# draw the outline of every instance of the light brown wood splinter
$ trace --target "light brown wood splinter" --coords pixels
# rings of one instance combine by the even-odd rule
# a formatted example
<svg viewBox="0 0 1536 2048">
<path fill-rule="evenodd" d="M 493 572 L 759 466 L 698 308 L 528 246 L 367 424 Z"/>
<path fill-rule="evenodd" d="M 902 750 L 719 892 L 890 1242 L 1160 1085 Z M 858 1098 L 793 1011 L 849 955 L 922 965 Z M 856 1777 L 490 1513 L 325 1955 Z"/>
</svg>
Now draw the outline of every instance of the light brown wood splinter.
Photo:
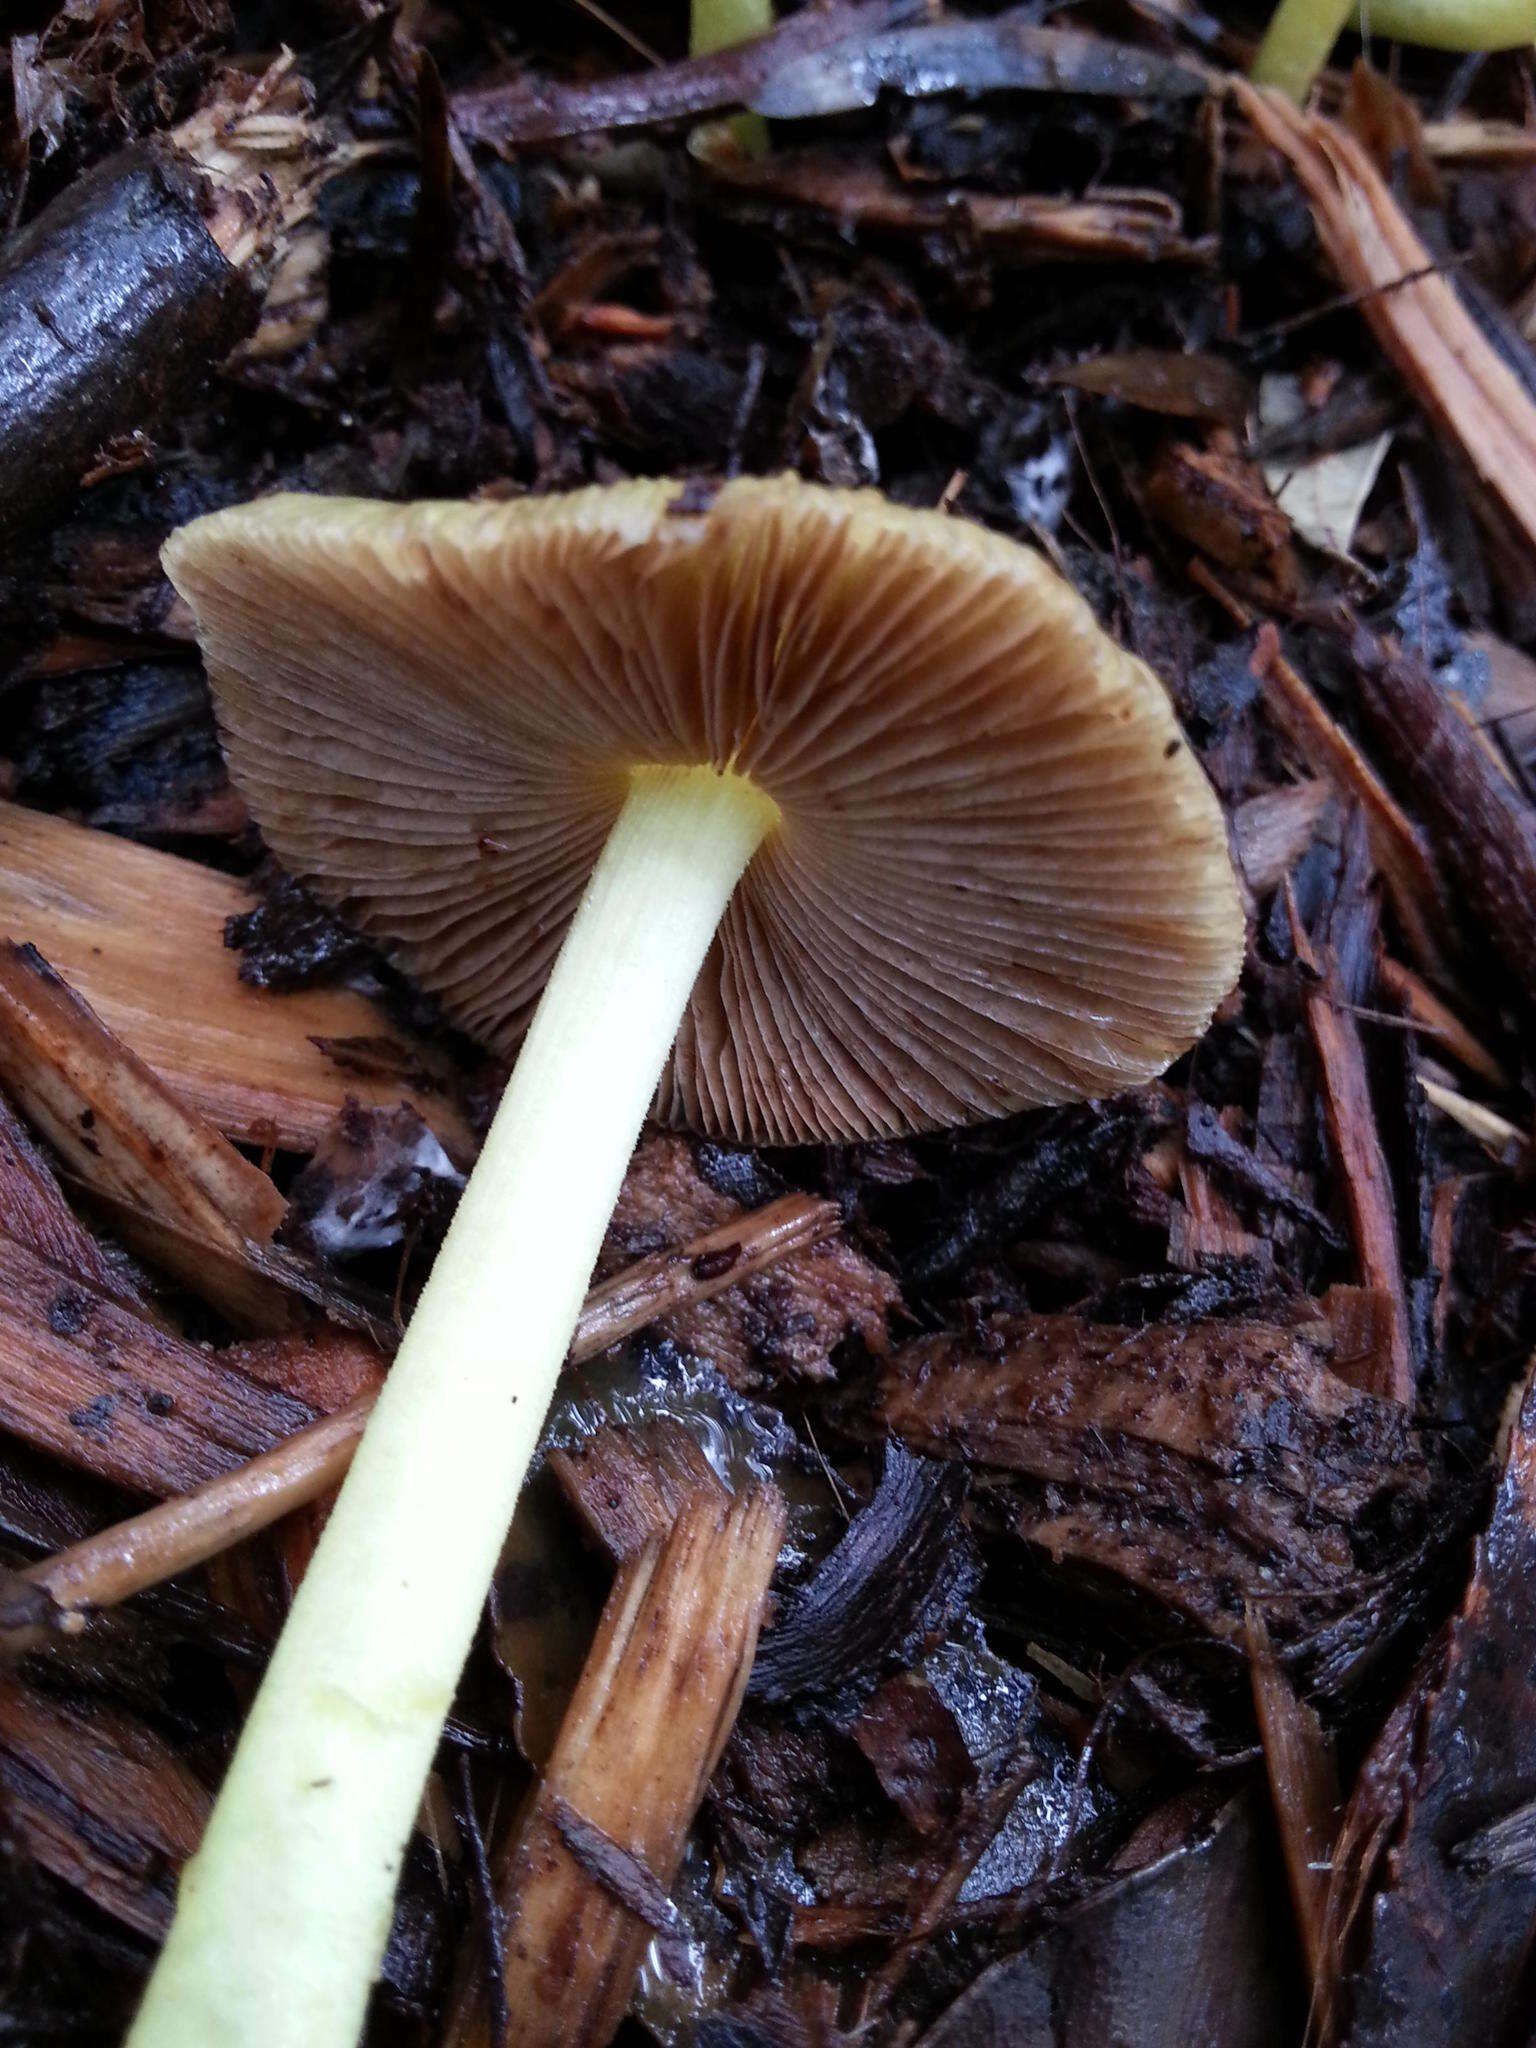
<svg viewBox="0 0 1536 2048">
<path fill-rule="evenodd" d="M 654 1931 L 645 1903 L 662 1904 L 680 1862 L 686 1833 L 739 1708 L 784 1527 L 784 1502 L 772 1488 L 754 1488 L 726 1504 L 708 1490 L 692 1497 L 666 1538 L 654 1538 L 619 1571 L 549 1766 L 495 1865 L 495 1893 L 505 1915 L 505 2002 L 518 2048 L 604 2048 L 625 2013 L 639 1961 Z M 467 1950 L 443 2048 L 491 2048 L 492 2034 L 475 1967 Z"/>
<path fill-rule="evenodd" d="M 322 1050 L 326 1043 L 401 1041 L 384 1012 L 362 995 L 341 987 L 276 994 L 249 986 L 239 979 L 239 957 L 224 944 L 225 921 L 254 907 L 250 890 L 209 868 L 41 813 L 0 802 L 0 937 L 40 946 L 55 969 L 99 1015 L 186 1103 L 231 1137 L 308 1150 L 324 1135 L 349 1096 L 383 1108 L 408 1099 L 450 1149 L 468 1150 L 468 1133 L 460 1113 L 438 1095 L 348 1069 Z"/>
</svg>

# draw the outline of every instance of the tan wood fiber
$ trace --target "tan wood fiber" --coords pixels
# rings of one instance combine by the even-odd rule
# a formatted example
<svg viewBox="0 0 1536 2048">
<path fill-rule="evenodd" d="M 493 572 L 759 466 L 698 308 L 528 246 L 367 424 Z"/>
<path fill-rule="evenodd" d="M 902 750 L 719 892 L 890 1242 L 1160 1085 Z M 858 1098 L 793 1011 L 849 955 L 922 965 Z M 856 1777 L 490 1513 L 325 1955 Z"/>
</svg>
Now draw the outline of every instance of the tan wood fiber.
<svg viewBox="0 0 1536 2048">
<path fill-rule="evenodd" d="M 410 1062 L 411 1046 L 380 1007 L 347 988 L 321 988 L 277 995 L 240 982 L 238 955 L 224 946 L 224 920 L 251 909 L 255 898 L 239 882 L 192 862 L 12 804 L 0 803 L 0 938 L 33 945 L 112 1030 L 183 1100 L 229 1137 L 308 1150 L 327 1132 L 348 1097 L 386 1108 L 408 1099 L 450 1148 L 465 1154 L 473 1145 L 459 1110 L 436 1094 L 348 1069 L 325 1053 L 324 1041 L 398 1042 L 402 1066 Z"/>
</svg>

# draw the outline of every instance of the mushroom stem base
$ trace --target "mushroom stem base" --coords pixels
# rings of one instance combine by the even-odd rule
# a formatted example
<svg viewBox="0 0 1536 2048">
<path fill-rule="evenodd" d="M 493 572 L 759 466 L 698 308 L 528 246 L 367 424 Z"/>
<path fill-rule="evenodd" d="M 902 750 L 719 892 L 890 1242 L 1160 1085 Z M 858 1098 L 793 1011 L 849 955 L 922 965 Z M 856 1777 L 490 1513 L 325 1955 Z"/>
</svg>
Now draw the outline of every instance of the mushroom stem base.
<svg viewBox="0 0 1536 2048">
<path fill-rule="evenodd" d="M 708 769 L 640 768 L 553 969 L 509 1086 L 251 1711 L 201 1848 L 183 1875 L 176 1919 L 131 2035 L 130 2048 L 344 2048 L 356 2040 L 388 1932 L 396 1879 L 437 1741 L 630 1156 L 689 994 L 736 881 L 779 813 L 749 780 Z"/>
</svg>

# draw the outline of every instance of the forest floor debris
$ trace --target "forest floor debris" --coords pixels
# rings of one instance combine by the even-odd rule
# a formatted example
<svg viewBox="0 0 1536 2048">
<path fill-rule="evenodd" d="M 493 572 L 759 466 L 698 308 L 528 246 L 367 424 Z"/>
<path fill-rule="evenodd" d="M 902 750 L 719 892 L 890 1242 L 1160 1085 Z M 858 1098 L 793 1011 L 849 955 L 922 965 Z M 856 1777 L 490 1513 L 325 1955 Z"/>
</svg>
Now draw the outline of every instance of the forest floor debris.
<svg viewBox="0 0 1536 2048">
<path fill-rule="evenodd" d="M 488 2040 L 539 2005 L 594 2048 L 622 2021 L 661 2043 L 983 2042 L 1036 2021 L 1061 2043 L 1485 2043 L 1514 2024 L 1536 1923 L 1528 1743 L 1536 1091 L 1524 1047 L 1536 994 L 1536 213 L 1530 52 L 1329 72 L 1306 113 L 1232 78 L 1264 24 L 1090 0 L 1047 22 L 871 0 L 792 8 L 759 42 L 691 58 L 677 9 L 631 0 L 498 28 L 473 9 L 275 8 L 247 49 L 248 9 L 45 6 L 0 55 L 0 310 L 47 269 L 70 222 L 99 255 L 139 190 L 123 275 L 211 216 L 218 234 L 167 290 L 187 308 L 174 359 L 143 376 L 144 322 L 101 333 L 88 446 L 55 437 L 46 492 L 20 508 L 0 471 L 0 1170 L 0 2002 L 18 2039 L 119 2040 L 250 1690 L 503 1081 L 375 951 L 272 865 L 227 778 L 188 616 L 157 566 L 165 533 L 198 512 L 282 486 L 404 498 L 792 468 L 1033 540 L 1164 679 L 1229 818 L 1251 912 L 1244 980 L 1193 1054 L 1144 1090 L 935 1139 L 759 1154 L 652 1132 L 632 1165 L 537 1473 L 508 1540 L 410 1853 L 369 2040 Z M 638 1600 L 679 1653 L 720 1620 L 683 1716 L 644 1688 L 582 1762 L 561 1723 L 608 1701 Z M 147 171 L 177 135 L 221 174 L 194 206 Z M 648 1807 L 625 1790 L 643 1738 L 672 1771 Z M 769 154 L 747 158 L 714 121 L 756 107 Z M 241 181 L 264 148 L 282 173 L 263 206 Z M 561 1978 L 553 1921 L 588 1931 Z"/>
</svg>

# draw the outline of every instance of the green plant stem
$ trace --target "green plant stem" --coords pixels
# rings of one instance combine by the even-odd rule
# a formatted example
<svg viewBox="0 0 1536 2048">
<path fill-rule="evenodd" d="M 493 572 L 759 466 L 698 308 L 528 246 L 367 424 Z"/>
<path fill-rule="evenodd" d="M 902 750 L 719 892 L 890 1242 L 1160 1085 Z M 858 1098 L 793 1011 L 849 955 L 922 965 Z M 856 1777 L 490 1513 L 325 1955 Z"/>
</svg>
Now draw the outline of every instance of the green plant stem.
<svg viewBox="0 0 1536 2048">
<path fill-rule="evenodd" d="M 1253 63 L 1252 74 L 1255 83 L 1279 88 L 1298 103 L 1304 102 L 1347 22 L 1357 12 L 1357 0 L 1282 0 L 1272 16 Z"/>
<path fill-rule="evenodd" d="M 1280 0 L 1252 65 L 1254 82 L 1279 88 L 1298 103 L 1304 102 L 1345 27 L 1363 27 L 1373 36 L 1452 51 L 1493 51 L 1536 43 L 1536 0 L 1365 0 Z"/>
<path fill-rule="evenodd" d="M 691 0 L 690 53 L 700 56 L 764 35 L 774 24 L 773 0 Z"/>
<path fill-rule="evenodd" d="M 690 54 L 701 56 L 765 35 L 774 25 L 773 0 L 691 0 L 690 27 Z M 744 154 L 759 160 L 769 153 L 768 125 L 762 116 L 748 112 L 733 116 L 727 125 Z"/>
<path fill-rule="evenodd" d="M 1536 43 L 1536 0 L 1371 0 L 1366 17 L 1372 35 L 1454 52 L 1494 51 Z"/>
<path fill-rule="evenodd" d="M 751 782 L 706 768 L 639 768 L 556 962 L 502 1104 L 271 1661 L 198 1853 L 184 1873 L 174 1924 L 129 2040 L 140 2048 L 352 2048 L 386 1941 L 398 1871 L 438 1738 L 632 1149 L 688 996 L 735 884 L 778 812 Z"/>
</svg>

